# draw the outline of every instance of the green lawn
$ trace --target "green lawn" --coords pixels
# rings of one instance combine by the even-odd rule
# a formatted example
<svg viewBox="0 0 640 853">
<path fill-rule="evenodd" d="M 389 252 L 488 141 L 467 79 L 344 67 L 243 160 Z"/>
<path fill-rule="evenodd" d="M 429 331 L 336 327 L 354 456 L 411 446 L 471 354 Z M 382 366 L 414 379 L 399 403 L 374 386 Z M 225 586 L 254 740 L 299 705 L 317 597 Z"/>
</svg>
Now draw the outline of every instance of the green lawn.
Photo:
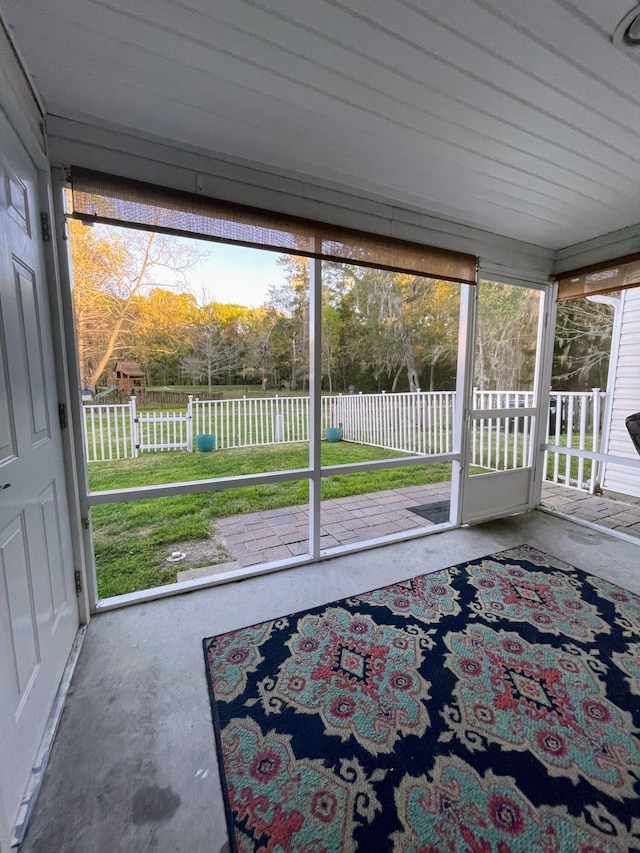
<svg viewBox="0 0 640 853">
<path fill-rule="evenodd" d="M 102 598 L 173 582 L 176 578 L 176 565 L 165 562 L 167 556 L 179 543 L 216 539 L 215 519 L 233 515 L 306 503 L 308 499 L 308 481 L 303 479 L 286 483 L 238 488 L 215 492 L 100 506 L 92 510 L 99 594 Z M 141 454 L 138 458 L 88 465 L 90 488 L 94 491 L 288 470 L 308 467 L 309 450 L 306 444 L 283 444 L 203 453 L 170 452 Z M 406 467 L 384 471 L 332 476 L 323 480 L 321 496 L 325 499 L 360 494 L 405 486 L 446 481 L 452 476 L 449 463 Z M 346 442 L 330 443 L 322 442 L 322 464 L 331 465 L 401 457 L 405 454 Z M 206 558 L 201 565 L 225 562 L 229 556 L 221 549 L 217 559 Z M 578 459 L 571 463 L 571 477 L 578 477 Z M 584 480 L 590 477 L 591 463 L 585 460 Z M 553 457 L 550 453 L 547 475 L 553 472 Z M 565 473 L 564 459 L 560 459 L 560 472 Z"/>
<path fill-rule="evenodd" d="M 99 594 L 101 598 L 170 583 L 176 580 L 176 565 L 165 562 L 167 555 L 180 543 L 208 540 L 216 534 L 215 520 L 233 515 L 306 503 L 308 499 L 308 481 L 304 479 L 285 483 L 251 487 L 93 507 L 92 514 Z M 308 466 L 308 446 L 297 444 L 234 449 L 202 454 L 174 451 L 163 453 L 146 453 L 135 459 L 89 464 L 88 469 L 92 491 L 304 468 Z M 450 463 L 406 467 L 385 471 L 338 475 L 323 479 L 322 498 L 327 499 L 427 483 L 449 481 L 451 474 Z M 405 454 L 344 442 L 322 443 L 322 461 L 324 466 L 399 457 Z M 217 560 L 205 559 L 201 565 L 227 561 L 228 557 L 222 550 Z"/>
</svg>

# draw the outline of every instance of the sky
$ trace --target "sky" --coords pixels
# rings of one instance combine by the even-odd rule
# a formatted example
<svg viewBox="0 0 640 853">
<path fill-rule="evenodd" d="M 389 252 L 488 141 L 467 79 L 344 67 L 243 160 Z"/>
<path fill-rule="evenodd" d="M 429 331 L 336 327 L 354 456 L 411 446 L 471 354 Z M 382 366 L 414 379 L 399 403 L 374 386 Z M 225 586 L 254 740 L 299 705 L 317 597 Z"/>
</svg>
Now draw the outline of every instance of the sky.
<svg viewBox="0 0 640 853">
<path fill-rule="evenodd" d="M 179 244 L 196 245 L 203 258 L 198 266 L 189 271 L 187 288 L 195 297 L 200 305 L 213 302 L 237 304 L 252 308 L 263 305 L 267 301 L 269 285 L 283 282 L 283 273 L 277 262 L 281 253 L 205 241 L 175 235 L 169 238 Z M 170 286 L 175 283 L 175 275 L 170 270 L 154 269 L 154 282 L 159 286 Z M 111 231 L 122 232 L 123 236 L 128 236 L 127 230 L 111 226 L 98 226 L 105 235 Z"/>
<path fill-rule="evenodd" d="M 258 307 L 266 302 L 269 284 L 276 284 L 283 279 L 282 271 L 277 264 L 278 253 L 221 244 L 200 242 L 200 249 L 207 253 L 207 257 L 190 276 L 192 282 L 191 289 L 200 303 L 210 301 L 240 304 L 249 307 Z"/>
</svg>

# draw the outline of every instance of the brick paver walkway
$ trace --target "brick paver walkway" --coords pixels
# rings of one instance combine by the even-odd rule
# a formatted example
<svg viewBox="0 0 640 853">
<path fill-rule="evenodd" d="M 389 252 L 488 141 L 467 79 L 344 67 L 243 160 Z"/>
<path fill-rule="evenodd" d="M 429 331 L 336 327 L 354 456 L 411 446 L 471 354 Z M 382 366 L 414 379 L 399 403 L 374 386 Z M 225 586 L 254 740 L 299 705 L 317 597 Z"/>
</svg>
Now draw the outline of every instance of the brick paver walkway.
<svg viewBox="0 0 640 853">
<path fill-rule="evenodd" d="M 592 522 L 601 526 L 623 532 L 629 535 L 640 538 L 640 504 L 596 495 L 570 488 L 549 483 L 543 483 L 541 505 L 567 515 Z"/>
<path fill-rule="evenodd" d="M 409 508 L 449 500 L 450 484 L 445 482 L 323 501 L 321 507 L 321 549 L 375 539 L 394 533 L 434 526 L 432 522 L 413 512 Z M 229 517 L 216 522 L 222 545 L 231 556 L 231 561 L 215 567 L 216 572 L 239 566 L 243 567 L 308 554 L 308 506 L 297 506 Z M 640 538 L 640 504 L 603 497 L 545 482 L 542 491 L 542 506 Z M 211 574 L 211 567 L 180 572 L 177 579 L 184 580 Z"/>
<path fill-rule="evenodd" d="M 437 483 L 424 486 L 407 487 L 382 492 L 323 501 L 321 507 L 321 548 L 326 549 L 342 545 L 373 539 L 394 533 L 433 526 L 434 523 L 412 512 L 408 508 L 449 499 L 450 483 Z M 220 520 L 216 523 L 224 545 L 239 566 L 247 566 L 297 556 L 308 552 L 308 533 L 309 523 L 308 506 L 294 506 L 286 508 L 253 513 Z"/>
</svg>

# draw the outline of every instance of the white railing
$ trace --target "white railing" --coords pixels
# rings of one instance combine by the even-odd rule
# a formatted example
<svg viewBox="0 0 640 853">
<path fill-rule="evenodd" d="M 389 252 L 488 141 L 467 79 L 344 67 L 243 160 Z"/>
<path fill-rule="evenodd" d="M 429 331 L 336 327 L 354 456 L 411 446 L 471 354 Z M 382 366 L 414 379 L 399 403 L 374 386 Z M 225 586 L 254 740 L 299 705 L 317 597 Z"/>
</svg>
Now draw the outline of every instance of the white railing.
<svg viewBox="0 0 640 853">
<path fill-rule="evenodd" d="M 107 461 L 137 457 L 141 451 L 157 451 L 181 449 L 189 451 L 193 450 L 192 413 L 193 398 L 189 396 L 186 412 L 138 412 L 136 396 L 132 396 L 127 404 L 84 405 L 84 438 L 85 457 L 88 462 Z"/>
<path fill-rule="evenodd" d="M 121 405 L 83 405 L 83 436 L 86 462 L 109 461 L 137 457 L 136 416 L 135 398 L 132 396 L 130 403 Z"/>
<path fill-rule="evenodd" d="M 391 394 L 384 393 L 377 394 L 342 395 L 323 399 L 330 416 L 323 418 L 323 425 L 342 426 L 344 440 L 405 452 L 429 455 L 452 452 L 453 443 L 453 431 L 455 392 L 426 392 Z"/>
<path fill-rule="evenodd" d="M 137 426 L 137 451 L 160 451 L 181 449 L 191 452 L 193 448 L 192 417 L 191 409 L 192 403 L 190 398 L 187 413 L 175 412 L 140 412 L 136 420 Z"/>
<path fill-rule="evenodd" d="M 493 410 L 514 410 L 513 415 L 498 415 L 494 418 L 485 416 L 481 418 L 471 418 L 470 461 L 472 465 L 490 470 L 509 470 L 531 465 L 533 449 L 533 416 L 520 414 L 518 410 L 534 407 L 534 393 L 519 391 L 481 391 L 474 388 L 472 404 L 474 410 L 487 412 Z"/>
<path fill-rule="evenodd" d="M 601 463 L 584 455 L 585 450 L 594 454 L 602 453 L 603 421 L 606 393 L 595 387 L 591 392 L 552 392 L 550 396 L 550 408 L 547 443 L 556 446 L 557 450 L 545 451 L 545 469 L 547 481 L 576 487 L 594 493 L 599 484 Z M 552 465 L 548 461 L 550 452 L 552 456 Z"/>
<path fill-rule="evenodd" d="M 84 405 L 84 444 L 87 462 L 108 461 L 133 457 L 144 451 L 193 450 L 196 435 L 215 434 L 217 449 L 309 441 L 309 401 L 307 397 L 246 398 L 234 400 L 200 401 L 189 396 L 186 412 L 137 412 L 135 396 L 123 405 Z M 420 392 L 416 393 L 339 395 L 321 398 L 321 427 L 342 426 L 344 440 L 408 453 L 430 455 L 452 452 L 455 392 Z M 585 458 L 585 453 L 600 451 L 605 392 L 595 389 L 590 392 L 551 392 L 548 443 L 557 447 L 545 453 L 545 472 L 549 481 L 594 490 L 597 482 L 597 461 Z M 497 416 L 472 419 L 470 457 L 471 464 L 489 470 L 504 470 L 530 464 L 533 452 L 533 417 L 517 413 L 533 405 L 533 392 L 511 391 L 474 391 L 473 408 L 478 411 L 502 410 Z"/>
<path fill-rule="evenodd" d="M 212 434 L 216 436 L 216 445 L 218 449 L 256 446 L 280 443 L 304 442 L 309 440 L 308 424 L 309 420 L 308 397 L 274 397 L 272 398 L 246 398 L 233 400 L 193 401 L 193 435 L 204 434 Z"/>
</svg>

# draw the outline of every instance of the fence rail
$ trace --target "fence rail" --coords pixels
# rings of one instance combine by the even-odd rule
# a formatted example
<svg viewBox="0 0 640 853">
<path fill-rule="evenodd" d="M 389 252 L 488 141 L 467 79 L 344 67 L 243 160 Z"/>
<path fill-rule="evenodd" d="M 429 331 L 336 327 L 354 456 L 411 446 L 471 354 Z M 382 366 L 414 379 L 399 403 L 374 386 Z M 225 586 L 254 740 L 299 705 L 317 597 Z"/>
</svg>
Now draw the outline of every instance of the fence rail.
<svg viewBox="0 0 640 853">
<path fill-rule="evenodd" d="M 309 441 L 309 399 L 305 397 L 246 398 L 231 400 L 202 400 L 188 396 L 186 409 L 179 412 L 139 412 L 135 395 L 123 404 L 93 404 L 83 406 L 85 455 L 88 462 L 127 459 L 146 451 L 193 450 L 198 434 L 216 435 L 216 448 L 223 449 Z M 452 452 L 455 392 L 421 392 L 417 393 L 340 395 L 321 397 L 321 427 L 341 426 L 344 440 L 414 454 L 429 455 Z M 599 464 L 576 454 L 574 450 L 600 452 L 605 393 L 596 388 L 589 392 L 551 392 L 547 443 L 556 445 L 555 451 L 545 451 L 546 480 L 595 491 Z M 525 411 L 533 406 L 533 392 L 474 390 L 470 455 L 471 464 L 489 470 L 507 470 L 530 464 L 533 452 L 534 418 Z"/>
<path fill-rule="evenodd" d="M 187 405 L 188 397 L 192 396 L 188 392 L 157 390 L 135 389 L 136 403 L 138 409 L 148 409 L 172 406 L 178 407 Z M 128 405 L 131 397 L 131 392 L 124 389 L 116 388 L 99 399 L 104 402 L 100 403 L 87 402 L 86 406 L 101 405 Z M 218 400 L 223 398 L 223 391 L 210 392 L 205 391 L 197 393 L 200 400 Z"/>
</svg>

